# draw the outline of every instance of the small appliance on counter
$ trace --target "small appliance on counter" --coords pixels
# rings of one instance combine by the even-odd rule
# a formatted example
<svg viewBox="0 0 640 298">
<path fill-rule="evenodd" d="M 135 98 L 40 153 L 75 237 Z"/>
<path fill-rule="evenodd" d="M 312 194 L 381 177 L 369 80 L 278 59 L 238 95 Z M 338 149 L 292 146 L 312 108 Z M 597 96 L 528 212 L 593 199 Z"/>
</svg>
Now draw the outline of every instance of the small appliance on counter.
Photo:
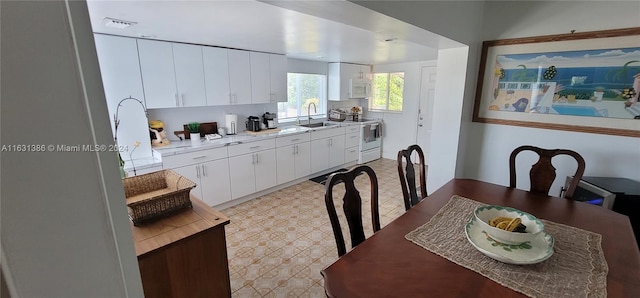
<svg viewBox="0 0 640 298">
<path fill-rule="evenodd" d="M 169 139 L 168 139 L 164 130 L 164 125 L 162 121 L 158 120 L 151 120 L 148 121 L 150 133 L 151 143 L 152 147 L 159 147 L 169 145 L 170 143 Z"/>
<path fill-rule="evenodd" d="M 256 116 L 249 116 L 246 122 L 246 130 L 256 132 L 261 130 L 260 125 L 260 118 Z"/>
<path fill-rule="evenodd" d="M 237 134 L 238 130 L 237 123 L 238 123 L 237 118 L 238 118 L 237 114 L 226 114 L 225 116 L 226 134 L 230 135 L 234 135 Z"/>
<path fill-rule="evenodd" d="M 276 121 L 277 115 L 272 113 L 267 112 L 262 115 L 263 122 L 265 129 L 270 129 L 277 128 Z"/>
</svg>

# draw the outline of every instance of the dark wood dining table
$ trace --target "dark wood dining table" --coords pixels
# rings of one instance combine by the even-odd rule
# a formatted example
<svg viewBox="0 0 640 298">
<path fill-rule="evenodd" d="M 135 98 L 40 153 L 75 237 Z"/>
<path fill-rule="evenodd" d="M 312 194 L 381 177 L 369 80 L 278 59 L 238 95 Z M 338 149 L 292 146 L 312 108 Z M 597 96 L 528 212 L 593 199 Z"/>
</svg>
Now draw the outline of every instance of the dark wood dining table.
<svg viewBox="0 0 640 298">
<path fill-rule="evenodd" d="M 456 194 L 482 203 L 513 207 L 536 215 L 540 218 L 594 232 L 602 235 L 602 248 L 609 270 L 607 277 L 607 296 L 612 297 L 640 297 L 640 254 L 628 217 L 598 206 L 556 197 L 550 197 L 504 186 L 470 179 L 453 179 L 419 203 L 323 270 L 325 293 L 331 297 L 526 297 L 520 293 L 503 286 L 478 273 L 456 264 L 405 239 L 405 235 L 428 221 Z"/>
</svg>

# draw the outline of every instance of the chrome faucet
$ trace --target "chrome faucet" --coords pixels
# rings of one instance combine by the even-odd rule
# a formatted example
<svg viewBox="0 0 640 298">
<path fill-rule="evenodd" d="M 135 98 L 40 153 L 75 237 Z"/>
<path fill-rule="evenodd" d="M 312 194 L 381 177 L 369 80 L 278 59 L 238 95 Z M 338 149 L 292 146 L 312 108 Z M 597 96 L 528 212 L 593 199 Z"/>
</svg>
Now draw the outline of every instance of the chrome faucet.
<svg viewBox="0 0 640 298">
<path fill-rule="evenodd" d="M 314 109 L 314 113 L 317 113 L 317 107 L 315 103 L 314 102 L 310 102 L 310 104 L 308 106 L 308 114 L 307 112 L 308 118 L 308 125 L 311 125 L 311 118 L 312 120 L 310 113 L 310 108 L 313 103 Z"/>
</svg>

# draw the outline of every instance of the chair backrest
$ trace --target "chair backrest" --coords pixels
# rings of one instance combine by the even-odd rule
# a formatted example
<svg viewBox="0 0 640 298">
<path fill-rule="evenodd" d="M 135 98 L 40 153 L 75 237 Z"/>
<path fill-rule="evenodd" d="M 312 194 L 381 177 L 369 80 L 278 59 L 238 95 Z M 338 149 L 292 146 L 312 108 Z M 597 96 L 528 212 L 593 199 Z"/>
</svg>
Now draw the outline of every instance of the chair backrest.
<svg viewBox="0 0 640 298">
<path fill-rule="evenodd" d="M 545 149 L 533 146 L 525 145 L 517 148 L 512 151 L 509 161 L 510 175 L 510 183 L 509 187 L 516 188 L 516 156 L 521 152 L 526 150 L 536 152 L 539 156 L 539 160 L 532 167 L 529 173 L 530 177 L 531 187 L 530 191 L 548 195 L 551 186 L 556 177 L 556 170 L 550 161 L 554 156 L 561 155 L 568 155 L 573 157 L 577 163 L 577 168 L 569 187 L 565 190 L 563 187 L 560 194 L 561 197 L 564 191 L 564 197 L 569 199 L 573 197 L 574 192 L 580 180 L 584 173 L 585 167 L 585 162 L 581 155 L 574 151 L 565 149 Z"/>
<path fill-rule="evenodd" d="M 371 214 L 373 230 L 375 232 L 380 231 L 380 225 L 378 201 L 378 184 L 377 177 L 373 169 L 365 165 L 359 165 L 347 171 L 335 173 L 329 176 L 326 184 L 325 201 L 326 206 L 336 241 L 339 256 L 346 254 L 346 247 L 344 238 L 334 203 L 333 198 L 333 190 L 334 186 L 341 183 L 345 183 L 345 193 L 343 199 L 343 208 L 348 225 L 350 234 L 352 248 L 363 242 L 366 238 L 364 233 L 362 211 L 362 199 L 354 183 L 357 176 L 363 172 L 368 174 L 370 180 L 371 208 Z"/>
<path fill-rule="evenodd" d="M 405 210 L 408 210 L 427 196 L 426 185 L 426 179 L 424 155 L 422 149 L 417 145 L 410 145 L 407 149 L 399 151 L 397 157 L 397 165 L 405 206 Z M 417 193 L 416 182 L 416 177 L 413 163 L 411 159 L 412 152 L 416 152 L 418 156 L 419 176 L 419 194 Z"/>
</svg>

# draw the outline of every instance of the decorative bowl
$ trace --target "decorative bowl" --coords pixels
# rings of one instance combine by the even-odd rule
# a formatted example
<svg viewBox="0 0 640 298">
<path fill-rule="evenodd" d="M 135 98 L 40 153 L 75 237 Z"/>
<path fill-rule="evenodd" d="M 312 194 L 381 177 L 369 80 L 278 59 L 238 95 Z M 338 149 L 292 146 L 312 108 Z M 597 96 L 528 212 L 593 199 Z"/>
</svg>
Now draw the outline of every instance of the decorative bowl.
<svg viewBox="0 0 640 298">
<path fill-rule="evenodd" d="M 514 208 L 494 205 L 489 205 L 476 208 L 473 214 L 477 219 L 480 226 L 488 235 L 490 237 L 498 242 L 506 244 L 520 244 L 526 242 L 531 242 L 543 232 L 544 228 L 544 224 L 534 216 L 530 214 Z M 519 218 L 522 224 L 526 226 L 525 232 L 513 232 L 494 227 L 489 224 L 490 220 L 497 217 Z"/>
</svg>

